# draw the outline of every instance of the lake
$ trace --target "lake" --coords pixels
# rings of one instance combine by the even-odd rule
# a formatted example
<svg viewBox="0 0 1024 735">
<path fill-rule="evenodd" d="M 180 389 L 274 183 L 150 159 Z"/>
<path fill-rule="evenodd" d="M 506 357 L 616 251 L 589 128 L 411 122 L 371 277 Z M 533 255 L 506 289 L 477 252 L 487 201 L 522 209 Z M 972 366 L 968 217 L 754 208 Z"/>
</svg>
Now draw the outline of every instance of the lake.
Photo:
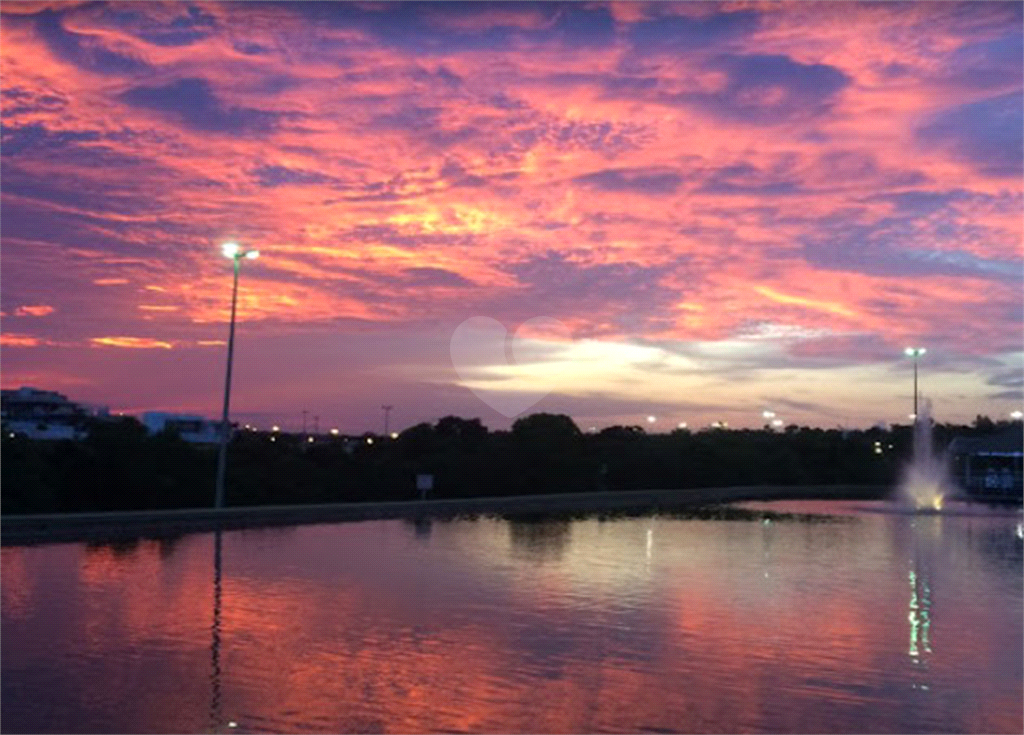
<svg viewBox="0 0 1024 735">
<path fill-rule="evenodd" d="M 232 531 L 112 544 L 57 544 L 2 548 L 0 672 L 3 732 L 847 732 L 1007 732 L 1024 731 L 1024 574 L 1020 510 L 956 504 L 940 515 L 911 515 L 879 501 L 789 501 L 645 517 L 471 518 L 432 522 L 391 520 Z"/>
</svg>

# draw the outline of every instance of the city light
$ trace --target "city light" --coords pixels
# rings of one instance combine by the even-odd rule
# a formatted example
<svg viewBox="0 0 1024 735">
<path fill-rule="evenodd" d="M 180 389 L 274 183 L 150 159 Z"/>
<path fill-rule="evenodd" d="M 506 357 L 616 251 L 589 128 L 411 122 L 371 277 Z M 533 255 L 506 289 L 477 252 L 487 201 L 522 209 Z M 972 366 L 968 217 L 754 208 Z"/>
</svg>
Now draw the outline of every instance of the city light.
<svg viewBox="0 0 1024 735">
<path fill-rule="evenodd" d="M 307 442 L 309 443 L 313 443 L 314 441 L 314 437 L 310 436 L 307 438 Z"/>
<path fill-rule="evenodd" d="M 1015 420 L 1021 420 L 1024 415 L 1021 410 L 1016 410 L 1010 413 L 1010 417 Z"/>
<path fill-rule="evenodd" d="M 780 428 L 784 425 L 784 421 L 782 419 L 776 418 L 771 423 L 773 427 Z"/>
<path fill-rule="evenodd" d="M 374 441 L 372 437 L 367 437 L 366 439 L 366 443 L 369 445 L 371 445 L 375 442 Z"/>
<path fill-rule="evenodd" d="M 399 435 L 397 432 L 391 432 L 390 434 L 390 438 L 393 439 L 397 439 Z"/>
<path fill-rule="evenodd" d="M 646 418 L 647 422 L 652 424 L 656 422 L 657 419 L 656 416 L 650 415 Z"/>
<path fill-rule="evenodd" d="M 687 426 L 687 422 L 683 421 L 685 422 L 679 422 L 679 424 L 677 425 L 679 429 L 686 429 L 688 425 Z"/>
<path fill-rule="evenodd" d="M 280 431 L 280 427 L 278 425 L 274 425 L 272 428 L 273 433 L 274 432 L 278 432 Z"/>
<path fill-rule="evenodd" d="M 339 433 L 339 429 L 335 428 L 331 428 L 333 429 L 330 429 L 330 434 L 334 436 L 338 436 L 340 432 Z"/>
</svg>

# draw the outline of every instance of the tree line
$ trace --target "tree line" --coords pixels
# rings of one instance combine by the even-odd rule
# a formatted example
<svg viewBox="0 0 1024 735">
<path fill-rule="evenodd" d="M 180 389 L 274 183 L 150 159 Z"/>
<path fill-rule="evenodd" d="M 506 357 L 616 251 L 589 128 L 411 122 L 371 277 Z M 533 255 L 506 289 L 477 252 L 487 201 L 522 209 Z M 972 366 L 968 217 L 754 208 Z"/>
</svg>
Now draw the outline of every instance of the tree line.
<svg viewBox="0 0 1024 735">
<path fill-rule="evenodd" d="M 432 499 L 617 490 L 676 489 L 749 485 L 894 485 L 912 453 L 912 426 L 850 430 L 790 426 L 781 431 L 720 429 L 649 434 L 638 426 L 613 426 L 596 433 L 583 433 L 569 416 L 539 413 L 521 418 L 507 431 L 490 431 L 478 420 L 451 416 L 410 427 L 395 438 L 369 435 L 354 439 L 318 437 L 311 444 L 305 435 L 236 431 L 228 450 L 227 505 L 251 505 L 411 500 L 419 497 L 414 478 L 420 474 L 434 475 Z M 0 503 L 7 514 L 209 507 L 213 503 L 217 447 L 189 444 L 171 431 L 152 435 L 133 417 L 93 423 L 86 439 L 75 441 L 36 441 L 4 433 L 0 466 Z M 937 424 L 932 433 L 939 450 L 956 436 L 979 436 L 1007 429 L 1011 424 L 979 416 L 972 426 Z"/>
</svg>

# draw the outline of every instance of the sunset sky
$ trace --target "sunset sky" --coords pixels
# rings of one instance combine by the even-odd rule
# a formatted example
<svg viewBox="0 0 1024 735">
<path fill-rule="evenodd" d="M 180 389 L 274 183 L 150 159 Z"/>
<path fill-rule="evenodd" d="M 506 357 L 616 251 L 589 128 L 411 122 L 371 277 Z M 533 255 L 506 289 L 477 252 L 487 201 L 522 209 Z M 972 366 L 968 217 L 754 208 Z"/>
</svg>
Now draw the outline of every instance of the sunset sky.
<svg viewBox="0 0 1024 735">
<path fill-rule="evenodd" d="M 902 348 L 922 344 L 921 387 L 939 421 L 968 421 L 981 412 L 1000 419 L 1021 406 L 1024 364 L 1022 161 L 1024 21 L 1021 2 L 643 4 L 32 3 L 3 0 L 0 60 L 2 99 L 2 380 L 4 388 L 32 385 L 121 411 L 173 410 L 218 415 L 223 385 L 232 264 L 218 253 L 226 239 L 261 251 L 261 259 L 243 263 L 232 404 L 236 420 L 299 427 L 302 409 L 345 431 L 381 430 L 381 404 L 391 404 L 394 429 L 456 413 L 502 429 L 512 421 L 473 395 L 546 396 L 530 409 L 568 414 L 584 429 L 659 417 L 654 430 L 726 420 L 733 426 L 761 426 L 765 409 L 789 422 L 820 426 L 905 422 L 912 405 L 912 366 Z M 483 347 L 453 368 L 450 342 L 460 324 L 473 317 L 493 318 L 511 332 L 527 320 L 547 316 L 566 328 L 520 332 L 516 364 Z"/>
</svg>

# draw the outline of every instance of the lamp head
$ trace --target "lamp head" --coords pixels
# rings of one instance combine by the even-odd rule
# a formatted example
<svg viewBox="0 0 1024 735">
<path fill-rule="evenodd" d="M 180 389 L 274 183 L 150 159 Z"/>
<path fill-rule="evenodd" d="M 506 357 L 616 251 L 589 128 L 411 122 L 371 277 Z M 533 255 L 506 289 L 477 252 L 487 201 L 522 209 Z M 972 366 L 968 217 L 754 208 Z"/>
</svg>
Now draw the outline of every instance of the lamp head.
<svg viewBox="0 0 1024 735">
<path fill-rule="evenodd" d="M 237 257 L 241 247 L 236 242 L 226 242 L 221 247 L 221 251 L 224 256 L 228 258 L 233 258 Z"/>
<path fill-rule="evenodd" d="M 245 253 L 245 258 L 253 260 L 258 258 L 260 254 L 258 250 L 250 250 Z"/>
</svg>

